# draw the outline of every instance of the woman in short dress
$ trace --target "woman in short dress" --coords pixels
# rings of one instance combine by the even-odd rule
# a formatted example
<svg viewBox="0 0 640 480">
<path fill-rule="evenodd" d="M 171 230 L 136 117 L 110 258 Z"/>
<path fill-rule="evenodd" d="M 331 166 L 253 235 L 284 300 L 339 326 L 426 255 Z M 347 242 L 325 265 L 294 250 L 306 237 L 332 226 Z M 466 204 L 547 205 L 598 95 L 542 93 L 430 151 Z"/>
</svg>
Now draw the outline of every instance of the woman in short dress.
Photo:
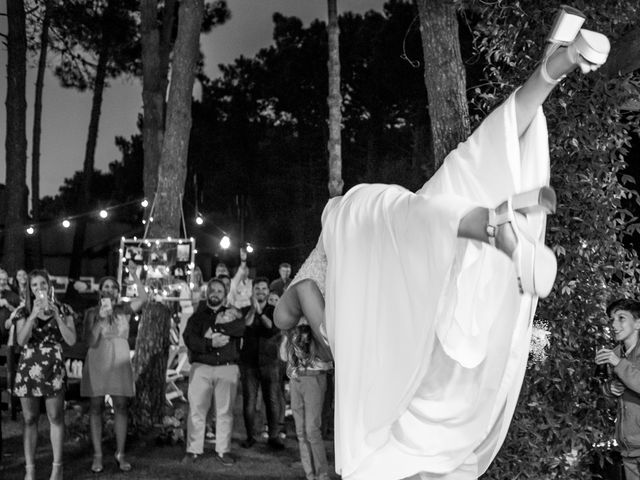
<svg viewBox="0 0 640 480">
<path fill-rule="evenodd" d="M 64 414 L 63 410 L 66 372 L 62 354 L 62 342 L 72 345 L 77 341 L 72 310 L 67 306 L 55 300 L 49 276 L 45 270 L 34 270 L 29 274 L 28 283 L 30 291 L 25 300 L 25 304 L 16 310 L 14 318 L 16 325 L 16 342 L 23 347 L 18 363 L 13 394 L 20 398 L 24 421 L 24 430 L 25 480 L 35 480 L 35 453 L 38 433 L 37 429 L 41 398 L 45 398 L 45 405 L 50 425 L 50 436 L 53 454 L 51 480 L 62 480 L 62 456 L 64 436 Z"/>
<path fill-rule="evenodd" d="M 85 340 L 89 346 L 84 366 L 81 384 L 81 396 L 90 397 L 90 420 L 91 436 L 94 452 L 91 469 L 95 474 L 103 471 L 102 434 L 102 412 L 107 394 L 112 398 L 115 415 L 114 427 L 116 439 L 115 461 L 121 471 L 131 471 L 131 465 L 124 457 L 128 417 L 128 399 L 134 395 L 134 384 L 128 339 L 130 318 L 135 312 L 139 311 L 148 298 L 143 285 L 136 274 L 135 264 L 129 264 L 129 272 L 137 286 L 138 296 L 129 303 L 119 303 L 119 285 L 115 277 L 104 277 L 99 281 L 100 305 L 86 310 L 84 324 Z"/>
</svg>

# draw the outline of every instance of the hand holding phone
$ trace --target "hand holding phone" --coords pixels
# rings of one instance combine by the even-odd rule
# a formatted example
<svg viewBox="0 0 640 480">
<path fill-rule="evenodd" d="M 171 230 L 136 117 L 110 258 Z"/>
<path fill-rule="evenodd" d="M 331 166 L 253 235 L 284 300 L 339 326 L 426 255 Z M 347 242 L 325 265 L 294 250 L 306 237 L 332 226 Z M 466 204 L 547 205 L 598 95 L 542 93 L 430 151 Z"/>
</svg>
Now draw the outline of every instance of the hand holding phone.
<svg viewBox="0 0 640 480">
<path fill-rule="evenodd" d="M 46 290 L 38 290 L 36 293 L 36 300 L 38 304 L 39 309 L 42 310 L 45 315 L 51 315 L 52 311 L 50 307 L 50 302 L 48 298 Z"/>
<path fill-rule="evenodd" d="M 108 317 L 112 311 L 112 304 L 111 299 L 107 297 L 104 297 L 100 299 L 100 308 L 99 313 L 100 317 Z"/>
</svg>

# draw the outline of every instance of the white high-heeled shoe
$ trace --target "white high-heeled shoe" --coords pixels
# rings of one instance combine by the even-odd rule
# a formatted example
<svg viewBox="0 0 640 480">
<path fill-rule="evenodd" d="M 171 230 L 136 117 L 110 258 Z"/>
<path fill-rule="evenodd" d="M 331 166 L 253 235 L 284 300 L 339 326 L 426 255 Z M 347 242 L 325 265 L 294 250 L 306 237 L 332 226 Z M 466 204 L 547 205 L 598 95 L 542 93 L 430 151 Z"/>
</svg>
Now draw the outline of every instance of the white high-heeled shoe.
<svg viewBox="0 0 640 480">
<path fill-rule="evenodd" d="M 496 246 L 495 239 L 500 227 L 510 224 L 516 238 L 516 247 L 511 253 L 511 258 L 515 267 L 521 295 L 526 293 L 544 298 L 550 293 L 557 273 L 557 263 L 554 253 L 540 240 L 531 232 L 525 214 L 537 211 L 541 211 L 550 214 L 555 212 L 556 202 L 555 192 L 549 187 L 542 187 L 529 191 L 514 195 L 507 200 L 507 205 L 498 212 L 494 209 L 489 209 L 489 219 L 487 227 L 487 233 L 491 246 Z"/>
<path fill-rule="evenodd" d="M 573 7 L 563 6 L 558 12 L 550 33 L 547 39 L 549 43 L 545 51 L 541 65 L 541 75 L 548 83 L 556 84 L 567 76 L 563 75 L 559 78 L 552 78 L 547 71 L 547 63 L 552 54 L 559 48 L 563 46 L 567 47 L 570 60 L 579 66 L 583 73 L 594 71 L 604 64 L 610 51 L 610 42 L 605 35 L 585 29 L 580 29 L 585 20 L 584 14 Z"/>
</svg>

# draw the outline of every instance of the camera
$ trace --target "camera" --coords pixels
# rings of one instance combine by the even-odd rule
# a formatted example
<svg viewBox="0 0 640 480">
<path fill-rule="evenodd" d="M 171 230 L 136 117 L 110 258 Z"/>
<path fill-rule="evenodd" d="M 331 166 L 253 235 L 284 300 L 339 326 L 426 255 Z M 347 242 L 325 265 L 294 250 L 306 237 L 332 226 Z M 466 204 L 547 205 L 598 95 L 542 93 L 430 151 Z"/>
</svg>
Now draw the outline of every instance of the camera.
<svg viewBox="0 0 640 480">
<path fill-rule="evenodd" d="M 46 315 L 50 315 L 54 312 L 53 311 L 50 307 L 50 302 L 48 298 L 47 293 L 45 290 L 38 290 L 36 293 L 37 298 L 41 301 L 46 303 L 47 306 L 43 312 Z"/>
</svg>

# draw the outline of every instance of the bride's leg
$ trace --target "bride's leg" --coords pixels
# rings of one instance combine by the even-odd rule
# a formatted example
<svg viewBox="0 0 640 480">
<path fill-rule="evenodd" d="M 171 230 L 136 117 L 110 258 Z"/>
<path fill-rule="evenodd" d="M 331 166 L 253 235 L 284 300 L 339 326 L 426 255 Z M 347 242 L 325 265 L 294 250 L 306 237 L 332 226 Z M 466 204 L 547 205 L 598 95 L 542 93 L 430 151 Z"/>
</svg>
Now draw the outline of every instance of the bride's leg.
<svg viewBox="0 0 640 480">
<path fill-rule="evenodd" d="M 548 186 L 514 195 L 494 209 L 479 207 L 473 208 L 463 215 L 458 223 L 457 236 L 487 243 L 506 254 L 513 261 L 521 293 L 528 293 L 544 298 L 551 292 L 557 271 L 557 263 L 554 254 L 528 225 L 525 212 L 539 212 L 554 213 L 556 204 L 555 193 Z"/>
<path fill-rule="evenodd" d="M 302 316 L 306 317 L 309 323 L 313 327 L 318 327 L 323 323 L 324 317 L 324 299 L 320 291 L 315 282 L 309 279 L 305 279 L 289 287 L 284 293 L 277 305 L 275 310 L 274 319 L 276 326 L 282 330 L 286 330 L 295 327 L 298 323 Z"/>
<path fill-rule="evenodd" d="M 313 280 L 305 279 L 289 287 L 284 293 L 276 307 L 274 315 L 274 321 L 277 327 L 283 330 L 291 329 L 297 325 L 302 317 L 306 318 L 308 323 L 312 330 L 317 344 L 319 357 L 327 361 L 332 360 L 332 354 L 329 347 L 323 330 L 325 310 L 324 298 L 316 283 Z"/>
<path fill-rule="evenodd" d="M 489 222 L 489 208 L 478 207 L 473 209 L 461 218 L 458 228 L 457 237 L 464 238 L 480 241 L 484 243 L 489 243 L 489 237 L 487 233 L 487 226 Z M 495 237 L 495 247 L 511 257 L 514 250 L 517 245 L 517 241 L 513 229 L 509 223 L 506 223 L 499 227 Z"/>
<path fill-rule="evenodd" d="M 546 99 L 558 82 L 551 83 L 543 77 L 541 70 L 542 66 L 541 64 L 516 93 L 515 98 L 516 119 L 518 130 L 518 135 L 522 135 L 527 129 L 534 117 L 538 108 Z M 571 72 L 578 67 L 578 62 L 571 58 L 566 47 L 561 47 L 554 52 L 547 61 L 546 67 L 548 73 L 551 78 L 556 79 Z"/>
</svg>

